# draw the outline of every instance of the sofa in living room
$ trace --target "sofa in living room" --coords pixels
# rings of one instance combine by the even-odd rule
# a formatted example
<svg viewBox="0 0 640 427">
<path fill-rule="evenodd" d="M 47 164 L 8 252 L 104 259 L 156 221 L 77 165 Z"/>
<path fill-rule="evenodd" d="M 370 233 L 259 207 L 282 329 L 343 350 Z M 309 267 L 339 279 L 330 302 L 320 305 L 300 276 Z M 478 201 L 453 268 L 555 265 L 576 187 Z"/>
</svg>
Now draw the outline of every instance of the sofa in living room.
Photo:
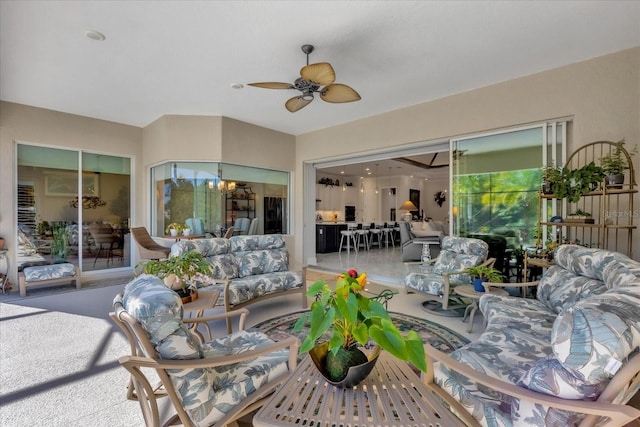
<svg viewBox="0 0 640 427">
<path fill-rule="evenodd" d="M 212 264 L 214 272 L 212 279 L 213 283 L 200 283 L 199 287 L 220 290 L 223 300 L 218 303 L 225 306 L 225 311 L 237 309 L 267 298 L 291 294 L 300 294 L 302 308 L 306 308 L 306 287 L 301 273 L 289 270 L 289 256 L 283 235 L 268 235 L 234 236 L 229 239 L 221 238 L 182 240 L 173 244 L 171 248 L 170 256 L 178 256 L 190 251 L 198 251 Z"/>
<path fill-rule="evenodd" d="M 427 381 L 437 392 L 450 401 L 453 409 L 470 424 L 488 426 L 517 426 L 622 425 L 639 416 L 640 411 L 625 404 L 640 387 L 640 263 L 618 253 L 572 245 L 562 245 L 556 250 L 555 265 L 546 271 L 539 282 L 535 300 L 509 296 L 483 295 L 479 304 L 487 322 L 486 329 L 477 340 L 447 355 L 430 348 L 426 350 L 431 360 Z M 607 425 L 602 416 L 612 416 Z"/>
</svg>

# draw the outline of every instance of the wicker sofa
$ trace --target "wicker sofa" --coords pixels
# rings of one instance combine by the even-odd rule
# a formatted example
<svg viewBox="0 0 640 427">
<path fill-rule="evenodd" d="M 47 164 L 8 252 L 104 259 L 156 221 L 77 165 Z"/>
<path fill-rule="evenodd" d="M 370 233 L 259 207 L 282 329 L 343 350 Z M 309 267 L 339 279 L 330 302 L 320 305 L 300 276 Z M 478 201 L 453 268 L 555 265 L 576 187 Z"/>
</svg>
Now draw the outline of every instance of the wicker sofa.
<svg viewBox="0 0 640 427">
<path fill-rule="evenodd" d="M 451 353 L 450 357 L 429 349 L 428 353 L 436 362 L 432 365 L 430 382 L 451 399 L 460 416 L 467 418 L 469 423 L 490 426 L 563 426 L 604 424 L 602 415 L 612 416 L 607 425 L 621 425 L 640 415 L 640 411 L 625 404 L 639 388 L 640 354 L 640 263 L 618 253 L 563 244 L 556 253 L 556 265 L 548 269 L 539 282 L 536 299 L 525 299 L 509 296 L 485 295 L 480 298 L 480 308 L 488 322 L 485 331 L 477 340 Z"/>
<path fill-rule="evenodd" d="M 251 236 L 234 236 L 229 239 L 219 238 L 183 240 L 172 244 L 170 256 L 178 256 L 190 251 L 199 251 L 210 261 L 214 268 L 213 283 L 199 283 L 200 288 L 220 289 L 226 311 L 243 307 L 263 299 L 294 293 L 300 293 L 303 309 L 307 306 L 306 289 L 301 273 L 289 270 L 289 257 L 283 235 L 255 235 Z"/>
</svg>

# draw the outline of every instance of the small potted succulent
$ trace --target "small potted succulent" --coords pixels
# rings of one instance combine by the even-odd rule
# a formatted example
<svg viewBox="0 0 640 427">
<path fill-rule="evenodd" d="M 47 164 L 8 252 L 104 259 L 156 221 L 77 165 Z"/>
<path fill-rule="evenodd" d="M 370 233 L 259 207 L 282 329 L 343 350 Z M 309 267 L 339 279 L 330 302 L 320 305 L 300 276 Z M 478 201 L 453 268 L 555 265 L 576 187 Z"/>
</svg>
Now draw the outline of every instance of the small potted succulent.
<svg viewBox="0 0 640 427">
<path fill-rule="evenodd" d="M 606 176 L 605 177 L 607 188 L 612 188 L 621 189 L 624 182 L 624 173 L 629 167 L 629 162 L 626 155 L 623 154 L 625 141 L 623 138 L 622 140 L 615 143 L 615 147 L 611 153 L 601 157 L 600 162 L 602 168 Z M 630 157 L 637 153 L 637 146 L 635 146 L 633 150 L 627 153 Z"/>
<path fill-rule="evenodd" d="M 469 267 L 464 270 L 464 272 L 470 275 L 474 278 L 473 282 L 474 290 L 477 292 L 484 292 L 485 290 L 483 282 L 488 282 L 501 283 L 503 278 L 499 270 L 485 265 L 479 265 L 477 266 Z"/>
<path fill-rule="evenodd" d="M 142 261 L 135 268 L 140 268 L 142 273 L 154 275 L 162 279 L 165 285 L 177 292 L 182 299 L 183 303 L 191 302 L 197 299 L 197 291 L 196 282 L 208 282 L 207 276 L 213 275 L 213 268 L 210 262 L 199 252 L 192 251 L 179 256 L 170 257 L 164 260 L 158 260 Z"/>
<path fill-rule="evenodd" d="M 426 362 L 423 343 L 416 331 L 409 331 L 405 338 L 390 319 L 389 315 L 383 304 L 362 294 L 366 280 L 366 272 L 359 275 L 354 269 L 337 277 L 334 290 L 323 280 L 318 281 L 308 288 L 307 296 L 316 297 L 316 301 L 312 303 L 310 312 L 299 319 L 293 329 L 299 331 L 308 322 L 310 331 L 301 345 L 300 352 L 308 352 L 319 370 L 329 383 L 341 387 L 352 387 L 365 378 L 374 366 L 380 350 L 384 350 L 401 360 L 408 361 L 421 371 L 426 371 Z M 363 350 L 371 346 L 375 344 L 367 356 Z M 323 337 L 324 333 L 331 334 L 327 342 Z"/>
</svg>

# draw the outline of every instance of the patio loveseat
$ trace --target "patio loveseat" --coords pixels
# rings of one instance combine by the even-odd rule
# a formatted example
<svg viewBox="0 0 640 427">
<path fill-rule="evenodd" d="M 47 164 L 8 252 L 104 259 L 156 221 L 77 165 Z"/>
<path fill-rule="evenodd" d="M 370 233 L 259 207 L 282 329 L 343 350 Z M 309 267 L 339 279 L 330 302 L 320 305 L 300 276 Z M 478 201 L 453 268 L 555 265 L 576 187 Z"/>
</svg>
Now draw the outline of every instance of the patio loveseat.
<svg viewBox="0 0 640 427">
<path fill-rule="evenodd" d="M 283 235 L 253 235 L 251 236 L 234 236 L 229 239 L 221 238 L 182 240 L 173 244 L 171 248 L 170 256 L 178 256 L 190 251 L 196 251 L 204 255 L 213 266 L 214 272 L 212 279 L 213 283 L 200 283 L 199 287 L 207 289 L 217 289 L 221 291 L 225 311 L 237 309 L 267 298 L 296 293 L 300 294 L 303 309 L 307 306 L 306 289 L 301 272 L 289 271 L 289 257 Z"/>
<path fill-rule="evenodd" d="M 480 298 L 480 308 L 488 322 L 484 333 L 475 341 L 451 353 L 450 357 L 430 348 L 426 350 L 431 359 L 428 381 L 437 391 L 452 402 L 452 408 L 471 425 L 498 426 L 572 426 L 603 425 L 601 416 L 612 417 L 607 425 L 623 425 L 639 415 L 640 411 L 625 404 L 635 393 L 640 385 L 640 263 L 618 253 L 563 244 L 556 253 L 556 265 L 548 269 L 539 282 L 536 299 L 526 299 L 508 296 L 485 295 Z"/>
</svg>

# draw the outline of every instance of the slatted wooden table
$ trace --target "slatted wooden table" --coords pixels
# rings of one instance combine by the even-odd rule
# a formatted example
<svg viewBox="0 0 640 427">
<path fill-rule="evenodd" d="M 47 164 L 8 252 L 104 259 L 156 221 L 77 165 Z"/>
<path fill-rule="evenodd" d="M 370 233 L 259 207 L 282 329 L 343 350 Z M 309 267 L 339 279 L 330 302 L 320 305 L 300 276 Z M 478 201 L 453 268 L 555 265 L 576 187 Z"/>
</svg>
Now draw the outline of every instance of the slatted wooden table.
<svg viewBox="0 0 640 427">
<path fill-rule="evenodd" d="M 347 426 L 351 427 L 410 426 L 414 427 L 455 426 L 464 426 L 465 424 L 444 407 L 437 395 L 430 391 L 410 366 L 383 351 L 380 355 L 375 367 L 366 379 L 352 389 L 343 389 L 335 387 L 327 382 L 317 370 L 310 357 L 306 357 L 292 373 L 290 377 L 265 405 L 256 414 L 253 420 L 254 426 L 261 427 L 311 426 L 324 427 Z"/>
</svg>

